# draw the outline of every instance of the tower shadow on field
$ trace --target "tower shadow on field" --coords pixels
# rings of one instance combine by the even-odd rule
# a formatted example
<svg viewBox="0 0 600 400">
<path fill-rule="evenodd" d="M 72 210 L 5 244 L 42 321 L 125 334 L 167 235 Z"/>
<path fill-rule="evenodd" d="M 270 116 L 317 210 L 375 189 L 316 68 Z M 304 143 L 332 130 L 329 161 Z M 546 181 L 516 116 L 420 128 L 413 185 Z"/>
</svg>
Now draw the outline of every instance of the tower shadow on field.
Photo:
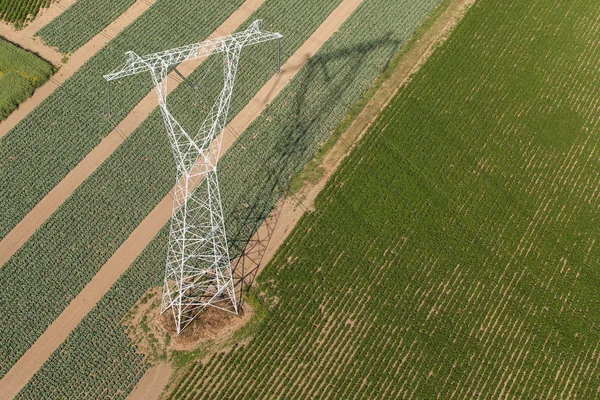
<svg viewBox="0 0 600 400">
<path fill-rule="evenodd" d="M 243 303 L 243 295 L 253 283 L 262 265 L 266 250 L 280 217 L 281 207 L 275 207 L 280 199 L 286 197 L 292 179 L 316 153 L 349 110 L 347 106 L 338 106 L 345 103 L 346 93 L 354 83 L 362 78 L 360 68 L 376 49 L 387 53 L 387 64 L 398 51 L 402 42 L 392 38 L 389 32 L 380 38 L 328 53 L 318 53 L 312 57 L 289 85 L 295 92 L 292 101 L 286 104 L 285 109 L 293 109 L 291 113 L 272 112 L 270 108 L 265 111 L 265 117 L 269 122 L 252 140 L 261 151 L 253 153 L 250 149 L 242 152 L 244 162 L 238 163 L 238 167 L 227 172 L 232 176 L 228 179 L 243 187 L 235 191 L 225 187 L 221 192 L 228 239 L 229 252 L 232 258 L 232 270 L 235 280 L 236 298 Z M 331 67 L 339 63 L 347 63 L 340 71 L 331 72 Z M 271 142 L 267 132 L 277 132 L 277 139 Z M 332 116 L 337 107 L 343 115 Z M 323 130 L 327 123 L 331 124 L 331 129 Z M 303 204 L 298 206 L 307 209 Z M 332 123 L 331 117 L 337 122 Z"/>
</svg>

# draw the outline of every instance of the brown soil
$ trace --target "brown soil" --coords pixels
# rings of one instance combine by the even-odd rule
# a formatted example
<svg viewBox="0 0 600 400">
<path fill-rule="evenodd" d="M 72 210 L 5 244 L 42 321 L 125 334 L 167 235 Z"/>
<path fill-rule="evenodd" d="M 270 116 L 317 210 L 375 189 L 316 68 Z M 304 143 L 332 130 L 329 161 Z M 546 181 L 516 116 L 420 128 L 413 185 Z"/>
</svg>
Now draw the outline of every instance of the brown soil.
<svg viewBox="0 0 600 400">
<path fill-rule="evenodd" d="M 127 398 L 131 400 L 154 400 L 158 399 L 163 389 L 168 383 L 173 370 L 171 364 L 167 362 L 163 362 L 149 368 Z"/>
<path fill-rule="evenodd" d="M 41 39 L 36 37 L 25 35 L 22 30 L 17 30 L 11 25 L 0 20 L 0 36 L 17 45 L 38 55 L 56 66 L 60 66 L 63 55 L 53 48 L 46 46 Z"/>
<path fill-rule="evenodd" d="M 22 47 L 39 55 L 53 64 L 57 66 L 61 64 L 62 55 L 55 49 L 45 45 L 42 39 L 34 36 L 37 31 L 50 22 L 73 4 L 77 0 L 63 0 L 54 2 L 47 8 L 41 8 L 38 14 L 34 20 L 30 22 L 22 29 L 17 29 L 11 24 L 0 20 L 0 36 L 1 36 Z"/>
<path fill-rule="evenodd" d="M 233 342 L 233 334 L 254 317 L 254 310 L 248 303 L 244 303 L 238 315 L 214 308 L 208 308 L 201 313 L 197 317 L 181 334 L 177 335 L 173 316 L 171 312 L 160 313 L 162 287 L 156 287 L 148 290 L 124 317 L 122 322 L 129 337 L 137 346 L 139 351 L 152 366 L 145 373 L 128 398 L 133 399 L 158 399 L 163 390 L 170 381 L 173 369 L 170 363 L 172 351 L 191 351 L 199 348 L 203 350 L 202 355 L 205 359 L 215 352 L 231 346 Z"/>
<path fill-rule="evenodd" d="M 172 351 L 190 351 L 196 349 L 210 341 L 212 343 L 216 342 L 223 343 L 232 337 L 233 333 L 246 324 L 254 316 L 254 311 L 250 305 L 244 302 L 238 315 L 212 307 L 205 309 L 178 335 L 176 331 L 175 321 L 171 312 L 160 313 L 162 287 L 156 287 L 148 290 L 124 318 L 122 322 L 126 328 L 126 332 L 144 356 L 146 361 L 152 364 L 157 364 L 170 360 Z"/>
<path fill-rule="evenodd" d="M 61 314 L 38 339 L 0 382 L 0 392 L 11 398 L 20 390 L 84 317 L 117 280 L 170 218 L 172 199 L 170 193 L 155 208 L 134 231 L 130 236 Z M 423 61 L 423 56 L 442 38 L 442 34 L 455 24 L 461 14 L 460 12 L 472 0 L 455 0 L 409 53 L 400 65 L 388 84 L 384 84 L 362 113 L 343 136 L 345 140 L 355 142 L 389 100 L 398 88 Z M 299 50 L 283 65 L 281 76 L 272 78 L 230 124 L 236 132 L 242 132 L 250 123 L 281 90 L 304 64 L 339 27 L 344 20 L 359 6 L 361 0 L 344 0 L 340 5 Z M 263 266 L 272 257 L 275 251 L 291 231 L 303 212 L 298 206 L 295 199 L 283 201 L 281 217 L 267 249 L 267 255 L 263 260 Z M 348 150 L 338 142 L 325 157 L 323 164 L 328 169 L 317 184 L 306 185 L 300 192 L 306 201 L 312 202 L 326 181 L 346 154 Z M 235 138 L 226 130 L 223 144 L 225 152 Z"/>
</svg>

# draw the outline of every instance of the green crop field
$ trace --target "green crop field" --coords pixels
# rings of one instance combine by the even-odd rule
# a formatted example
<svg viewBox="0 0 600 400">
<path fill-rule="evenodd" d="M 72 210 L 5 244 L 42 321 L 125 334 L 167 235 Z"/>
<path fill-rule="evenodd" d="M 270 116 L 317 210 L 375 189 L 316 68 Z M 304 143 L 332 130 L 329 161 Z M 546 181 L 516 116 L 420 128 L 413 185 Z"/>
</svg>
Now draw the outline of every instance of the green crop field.
<svg viewBox="0 0 600 400">
<path fill-rule="evenodd" d="M 600 3 L 578 0 L 568 2 L 501 0 L 480 0 L 409 84 L 401 90 L 317 198 L 314 211 L 304 216 L 275 258 L 258 279 L 271 310 L 253 341 L 195 366 L 172 398 L 431 398 L 536 399 L 565 398 L 593 399 L 598 397 L 600 253 L 598 241 L 600 149 L 598 70 L 600 55 L 597 33 Z"/>
<path fill-rule="evenodd" d="M 23 49 L 1 38 L 0 39 L 0 121 L 5 119 L 19 104 L 32 95 L 33 91 L 47 81 L 50 76 L 54 73 L 54 69 L 52 65 L 34 54 Z"/>
<path fill-rule="evenodd" d="M 0 0 L 0 19 L 13 24 L 18 27 L 22 26 L 26 22 L 35 18 L 41 8 L 48 8 L 53 0 Z"/>
<path fill-rule="evenodd" d="M 235 255 L 287 188 L 292 177 L 311 158 L 348 111 L 437 3 L 433 1 L 414 2 L 390 0 L 377 4 L 365 2 L 313 58 L 251 127 L 243 133 L 219 164 L 223 199 L 232 251 Z M 73 283 L 86 282 L 173 185 L 174 165 L 160 117 L 156 112 L 134 132 L 114 155 L 95 172 L 2 269 L 11 269 L 10 275 L 22 273 L 26 261 L 31 271 L 31 279 L 42 270 L 61 282 L 40 283 L 36 296 L 44 297 L 44 302 L 65 304 L 62 299 L 74 296 Z M 119 321 L 146 289 L 160 284 L 164 270 L 166 229 L 155 240 L 39 371 L 21 393 L 22 398 L 68 397 L 127 394 L 147 367 L 125 334 Z M 281 1 L 268 0 L 247 20 L 264 19 L 266 29 L 281 31 L 286 35 L 282 44 L 282 61 L 286 60 L 323 21 L 340 1 L 319 2 L 319 10 L 306 1 L 286 0 L 287 13 L 281 13 Z M 231 113 L 236 114 L 274 72 L 275 48 L 267 45 L 243 54 Z M 182 85 L 169 96 L 169 104 L 178 120 L 191 125 L 197 117 L 189 106 L 191 100 L 200 105 L 219 91 L 218 76 L 222 71 L 213 71 L 216 84 L 203 87 L 201 98 L 186 85 Z M 23 310 L 36 308 L 34 301 L 13 292 L 5 308 L 12 322 L 3 334 L 10 336 L 30 322 L 9 310 L 18 304 Z M 75 277 L 70 269 L 61 273 L 61 266 L 52 267 L 52 260 L 67 260 L 79 272 Z M 194 72 L 190 78 L 194 82 L 208 71 L 209 62 Z M 20 339 L 13 347 L 26 348 L 33 337 Z M 35 330 L 43 329 L 49 322 L 35 321 Z M 122 92 L 116 88 L 115 99 Z M 251 209 L 242 204 L 254 204 Z"/>
<path fill-rule="evenodd" d="M 65 53 L 72 53 L 78 49 L 100 32 L 131 6 L 135 3 L 135 0 L 79 0 L 61 14 L 39 30 L 36 34 L 42 38 L 47 45 L 57 47 L 60 52 Z"/>
<path fill-rule="evenodd" d="M 203 359 L 194 352 L 176 359 L 176 378 L 168 399 L 286 398 L 514 399 L 597 399 L 600 392 L 599 274 L 600 253 L 596 220 L 600 215 L 600 115 L 598 86 L 600 3 L 584 0 L 477 0 L 455 29 L 393 98 L 311 205 L 299 205 L 307 211 L 260 277 L 255 291 L 267 314 L 252 322 L 252 337 Z M 231 256 L 237 255 L 305 167 L 439 2 L 435 0 L 365 0 L 244 132 L 226 132 L 238 138 L 219 162 L 219 179 Z M 29 239 L 0 269 L 0 376 L 1 380 L 174 185 L 175 167 L 160 113 L 156 109 Z M 242 4 L 243 0 L 203 2 L 158 0 L 0 140 L 0 240 L 152 90 L 147 74 L 114 83 L 112 90 L 112 118 L 107 118 L 103 74 L 124 62 L 127 49 L 143 54 L 203 40 Z M 148 288 L 162 285 L 168 223 L 16 396 L 20 399 L 79 398 L 126 398 L 150 365 L 124 332 L 123 318 Z M 239 29 L 260 18 L 264 29 L 282 32 L 281 61 L 285 64 L 342 0 L 265 0 Z M 74 52 L 133 4 L 133 0 L 80 0 L 37 34 L 62 51 Z M 0 39 L 0 111 L 49 78 L 52 66 Z M 222 86 L 222 72 L 210 59 L 190 74 L 189 80 L 203 83 L 198 91 L 183 83 L 168 96 L 170 112 L 189 130 L 195 130 Z M 276 46 L 265 44 L 243 52 L 229 117 L 230 121 L 274 74 Z M 47 1 L 0 2 L 0 17 L 21 24 Z"/>
</svg>

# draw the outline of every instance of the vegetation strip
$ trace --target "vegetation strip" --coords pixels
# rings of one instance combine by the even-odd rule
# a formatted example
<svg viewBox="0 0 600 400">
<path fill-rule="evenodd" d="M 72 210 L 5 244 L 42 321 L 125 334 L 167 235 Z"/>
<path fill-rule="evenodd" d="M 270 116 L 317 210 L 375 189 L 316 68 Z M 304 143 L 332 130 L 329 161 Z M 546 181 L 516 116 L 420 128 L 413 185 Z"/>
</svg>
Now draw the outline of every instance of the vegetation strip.
<svg viewBox="0 0 600 400">
<path fill-rule="evenodd" d="M 221 160 L 220 177 L 223 184 L 224 207 L 234 255 L 246 242 L 255 222 L 260 223 L 288 185 L 289 179 L 309 159 L 388 62 L 437 2 L 401 3 L 391 1 L 384 4 L 363 3 L 247 130 L 236 141 Z M 164 255 L 166 232 L 164 228 L 59 348 L 22 391 L 24 397 L 65 397 L 96 393 L 113 393 L 117 390 L 127 393 L 147 367 L 124 334 L 119 320 L 148 287 L 159 285 L 164 271 Z M 130 178 L 140 175 L 151 176 L 152 182 L 160 181 L 165 193 L 172 185 L 172 171 L 155 162 L 145 164 L 118 178 L 128 180 L 128 190 L 138 196 L 145 195 Z M 281 1 L 259 14 L 266 21 L 270 21 L 273 15 L 280 15 L 276 27 L 290 23 L 297 25 L 299 12 L 294 9 L 304 3 L 291 1 L 286 4 L 287 13 L 281 13 Z M 161 123 L 159 115 L 146 135 L 148 139 L 135 148 L 168 146 L 163 133 L 155 127 Z M 169 160 L 172 156 L 166 151 L 152 156 Z M 99 182 L 115 180 L 118 174 L 112 172 Z M 141 139 L 135 132 L 127 142 Z M 127 171 L 117 165 L 108 171 Z M 62 373 L 65 369 L 77 371 L 67 376 Z M 115 204 L 112 194 L 106 203 Z M 101 348 L 93 347 L 91 343 L 102 343 Z M 95 183 L 88 186 L 90 190 L 99 186 Z M 273 66 L 270 56 L 266 65 Z M 131 158 L 124 153 L 120 157 Z"/>
<path fill-rule="evenodd" d="M 70 303 L 60 315 L 25 353 L 0 382 L 0 390 L 7 390 L 13 388 L 10 393 L 15 394 L 20 390 L 77 325 L 111 287 L 150 242 L 171 216 L 172 206 L 172 197 L 168 194 L 159 204 L 141 223 L 94 277 Z M 297 52 L 293 54 L 282 67 L 281 78 L 273 77 L 258 93 L 253 100 L 230 124 L 243 131 L 260 113 L 272 99 L 285 87 L 281 82 L 289 82 L 308 60 L 307 55 L 314 54 L 358 6 L 362 0 L 344 0 Z M 232 140 L 223 140 L 223 153 L 231 146 Z M 257 109 L 256 104 L 262 104 L 262 108 Z"/>
<path fill-rule="evenodd" d="M 79 0 L 49 23 L 36 32 L 36 36 L 42 37 L 46 45 L 58 48 L 61 53 L 73 53 L 98 34 L 111 23 L 136 3 L 145 3 L 146 0 Z M 146 4 L 151 5 L 152 1 Z"/>
<path fill-rule="evenodd" d="M 0 37 L 0 120 L 5 119 L 8 114 L 22 102 L 32 94 L 34 90 L 45 82 L 55 71 L 52 65 L 33 54 L 5 40 Z"/>
</svg>

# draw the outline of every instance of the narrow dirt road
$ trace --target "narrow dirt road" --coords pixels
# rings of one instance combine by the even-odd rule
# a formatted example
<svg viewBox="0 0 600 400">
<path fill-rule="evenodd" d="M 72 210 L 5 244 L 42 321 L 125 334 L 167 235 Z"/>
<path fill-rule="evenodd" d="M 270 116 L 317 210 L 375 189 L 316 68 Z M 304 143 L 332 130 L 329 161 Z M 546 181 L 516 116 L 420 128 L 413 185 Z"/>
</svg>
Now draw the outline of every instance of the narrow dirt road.
<svg viewBox="0 0 600 400">
<path fill-rule="evenodd" d="M 15 30 L 13 26 L 0 20 L 0 36 L 17 45 L 38 55 L 56 66 L 60 66 L 62 64 L 61 60 L 63 56 L 60 52 L 53 48 L 45 45 L 41 39 L 36 37 L 25 35 L 22 30 Z"/>
<path fill-rule="evenodd" d="M 62 55 L 53 48 L 45 45 L 42 39 L 34 36 L 37 31 L 49 23 L 73 4 L 77 0 L 63 0 L 54 2 L 47 8 L 41 8 L 38 13 L 35 19 L 23 28 L 18 30 L 12 25 L 0 20 L 0 36 L 1 36 L 22 47 L 39 55 L 57 66 L 61 64 Z"/>
<path fill-rule="evenodd" d="M 100 50 L 114 37 L 122 31 L 152 5 L 157 0 L 138 0 L 114 21 L 69 57 L 69 61 L 43 85 L 37 89 L 32 96 L 18 106 L 4 121 L 0 122 L 0 139 L 44 100 L 48 97 L 63 83 L 69 78 L 86 62 Z M 63 55 L 42 44 L 39 38 L 28 37 L 32 43 L 37 43 L 35 48 L 30 48 L 25 44 L 16 42 L 13 38 L 18 36 L 23 43 L 20 31 L 14 31 L 11 26 L 7 29 L 11 32 L 5 32 L 6 26 L 0 24 L 0 35 L 18 44 L 39 54 L 55 65 L 60 65 Z M 53 54 L 44 54 L 49 51 Z"/>
<path fill-rule="evenodd" d="M 157 400 L 165 387 L 169 381 L 171 374 L 174 371 L 170 363 L 163 363 L 149 368 L 135 387 L 133 391 L 129 395 L 126 399 L 133 400 Z"/>
<path fill-rule="evenodd" d="M 59 1 L 53 1 L 48 8 L 41 8 L 38 13 L 34 20 L 26 25 L 23 29 L 19 30 L 24 36 L 33 37 L 35 33 L 45 26 L 61 14 L 72 5 L 77 1 L 75 0 L 61 0 Z"/>
<path fill-rule="evenodd" d="M 71 302 L 60 315 L 35 342 L 0 381 L 0 392 L 8 398 L 14 397 L 94 306 L 126 270 L 170 218 L 172 209 L 172 193 L 164 197 L 103 266 L 94 277 Z M 360 4 L 363 0 L 344 0 L 330 15 L 305 43 L 295 52 L 281 68 L 281 76 L 274 76 L 256 95 L 231 122 L 225 132 L 236 131 L 243 132 L 249 125 L 266 107 L 340 26 Z M 250 14 L 241 13 L 238 9 L 229 19 L 239 20 L 237 24 L 229 22 L 228 27 L 239 26 Z M 235 139 L 232 134 L 226 133 L 223 139 L 222 153 L 226 152 Z"/>
</svg>

